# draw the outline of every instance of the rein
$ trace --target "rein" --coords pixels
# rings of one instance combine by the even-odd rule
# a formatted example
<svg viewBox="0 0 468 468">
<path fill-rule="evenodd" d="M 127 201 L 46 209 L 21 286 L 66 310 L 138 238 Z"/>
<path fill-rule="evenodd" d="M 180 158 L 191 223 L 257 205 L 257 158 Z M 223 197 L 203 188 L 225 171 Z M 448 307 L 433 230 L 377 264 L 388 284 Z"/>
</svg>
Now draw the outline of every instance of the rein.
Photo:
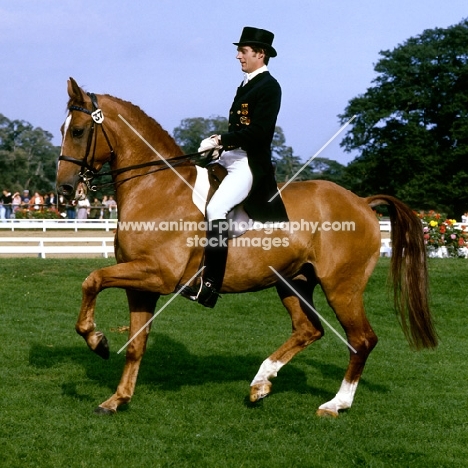
<svg viewBox="0 0 468 468">
<path fill-rule="evenodd" d="M 94 131 L 96 123 L 102 131 L 110 151 L 111 159 L 115 158 L 115 153 L 103 125 L 104 115 L 98 104 L 96 95 L 92 93 L 87 93 L 91 100 L 93 111 L 79 106 L 71 105 L 68 109 L 85 113 L 91 116 L 92 123 L 87 142 L 86 147 L 85 155 L 83 159 L 79 159 L 64 155 L 60 155 L 58 160 L 72 163 L 81 166 L 79 174 L 80 179 L 90 191 L 95 191 L 99 188 L 115 184 L 114 182 L 98 185 L 90 185 L 94 178 L 108 176 L 115 176 L 126 172 L 132 170 L 156 166 L 163 166 L 154 170 L 132 176 L 120 181 L 119 184 L 135 178 L 178 166 L 189 165 L 197 165 L 201 167 L 206 167 L 213 159 L 213 154 L 216 148 L 199 152 L 175 157 L 170 159 L 171 165 L 165 160 L 157 160 L 128 166 L 104 172 L 100 172 L 94 168 L 94 163 L 97 140 L 97 132 Z M 87 161 L 91 155 L 90 162 Z M 91 153 L 91 145 L 93 148 Z"/>
</svg>

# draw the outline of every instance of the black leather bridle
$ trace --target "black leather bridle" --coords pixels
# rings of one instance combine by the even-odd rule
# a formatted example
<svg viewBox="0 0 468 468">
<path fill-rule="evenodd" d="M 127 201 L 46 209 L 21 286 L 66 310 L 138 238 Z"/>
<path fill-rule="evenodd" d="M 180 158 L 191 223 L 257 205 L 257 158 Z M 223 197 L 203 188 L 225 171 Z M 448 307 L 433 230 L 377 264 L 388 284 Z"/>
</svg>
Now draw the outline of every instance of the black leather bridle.
<svg viewBox="0 0 468 468">
<path fill-rule="evenodd" d="M 154 166 L 161 166 L 161 167 L 145 173 L 132 176 L 120 181 L 122 183 L 128 180 L 146 175 L 172 167 L 184 165 L 197 165 L 205 168 L 213 159 L 214 148 L 210 150 L 178 156 L 170 159 L 170 166 L 166 160 L 157 160 L 129 166 L 104 172 L 100 172 L 94 167 L 97 136 L 96 125 L 101 129 L 110 151 L 111 160 L 115 157 L 115 153 L 103 125 L 104 115 L 102 111 L 99 107 L 96 95 L 92 93 L 87 93 L 91 100 L 92 106 L 92 111 L 82 107 L 74 105 L 69 106 L 69 111 L 76 111 L 83 112 L 91 116 L 92 120 L 92 124 L 88 136 L 84 159 L 79 159 L 65 155 L 60 155 L 58 160 L 72 163 L 81 167 L 79 174 L 80 179 L 90 191 L 96 191 L 99 187 L 91 184 L 96 177 L 113 176 L 126 172 L 130 170 Z M 114 184 L 114 182 L 107 184 L 102 184 L 100 187 Z"/>
<path fill-rule="evenodd" d="M 80 180 L 85 183 L 88 189 L 96 191 L 97 187 L 91 185 L 92 180 L 96 177 L 98 171 L 94 168 L 94 163 L 97 140 L 96 124 L 101 129 L 104 136 L 109 147 L 111 158 L 112 159 L 115 155 L 114 151 L 106 132 L 102 124 L 104 120 L 104 115 L 102 111 L 98 106 L 97 98 L 95 94 L 91 93 L 87 93 L 91 100 L 92 106 L 92 111 L 80 106 L 72 105 L 69 107 L 69 111 L 77 111 L 85 113 L 91 116 L 92 120 L 92 124 L 88 136 L 84 159 L 79 159 L 65 155 L 60 155 L 58 159 L 60 161 L 70 162 L 78 165 L 82 168 L 79 173 Z"/>
</svg>

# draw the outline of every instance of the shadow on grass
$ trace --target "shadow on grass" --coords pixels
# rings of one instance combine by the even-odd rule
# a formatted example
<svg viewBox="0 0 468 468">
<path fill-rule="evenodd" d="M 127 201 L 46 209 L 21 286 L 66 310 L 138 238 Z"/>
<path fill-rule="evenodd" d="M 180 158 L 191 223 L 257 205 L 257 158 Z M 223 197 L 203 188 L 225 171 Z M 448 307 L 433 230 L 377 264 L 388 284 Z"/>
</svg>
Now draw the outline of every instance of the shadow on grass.
<svg viewBox="0 0 468 468">
<path fill-rule="evenodd" d="M 167 391 L 179 391 L 182 386 L 197 386 L 209 383 L 219 383 L 237 381 L 250 381 L 256 373 L 265 356 L 233 354 L 201 356 L 190 353 L 184 345 L 163 334 L 157 334 L 152 344 L 148 347 L 141 365 L 137 384 L 144 384 Z M 121 376 L 126 356 L 112 353 L 109 361 L 104 361 L 89 350 L 86 346 L 54 347 L 53 348 L 36 343 L 31 346 L 29 357 L 30 366 L 45 369 L 69 363 L 84 367 L 87 378 L 114 392 Z M 274 381 L 274 393 L 278 393 L 294 391 L 300 394 L 313 394 L 325 399 L 332 398 L 335 394 L 319 386 L 313 386 L 308 383 L 313 372 L 308 373 L 294 365 L 294 361 L 282 369 L 278 377 Z M 308 358 L 306 364 L 321 373 L 323 379 L 317 378 L 318 383 L 322 382 L 327 388 L 331 380 L 335 381 L 337 390 L 344 375 L 345 369 L 331 364 L 324 363 Z M 87 395 L 79 395 L 73 382 L 62 385 L 63 394 L 82 400 L 93 399 Z M 371 384 L 362 379 L 362 383 L 372 390 L 380 393 L 387 392 L 387 388 L 381 385 Z"/>
</svg>

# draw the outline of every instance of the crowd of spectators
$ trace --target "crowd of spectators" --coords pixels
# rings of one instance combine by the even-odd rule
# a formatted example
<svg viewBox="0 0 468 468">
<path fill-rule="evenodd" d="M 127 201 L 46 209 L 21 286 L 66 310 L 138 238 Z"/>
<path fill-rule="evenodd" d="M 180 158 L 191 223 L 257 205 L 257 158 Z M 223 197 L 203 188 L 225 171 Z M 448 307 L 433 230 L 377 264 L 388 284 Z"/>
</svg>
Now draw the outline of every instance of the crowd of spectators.
<svg viewBox="0 0 468 468">
<path fill-rule="evenodd" d="M 4 219 L 25 218 L 24 213 L 47 213 L 56 214 L 56 218 L 77 219 L 117 219 L 117 204 L 112 195 L 105 195 L 101 200 L 95 197 L 91 203 L 88 198 L 77 201 L 68 201 L 62 196 L 58 196 L 53 192 L 44 194 L 37 191 L 31 194 L 29 190 L 23 190 L 23 193 L 18 192 L 12 193 L 9 189 L 4 189 L 0 196 L 0 219 Z"/>
</svg>

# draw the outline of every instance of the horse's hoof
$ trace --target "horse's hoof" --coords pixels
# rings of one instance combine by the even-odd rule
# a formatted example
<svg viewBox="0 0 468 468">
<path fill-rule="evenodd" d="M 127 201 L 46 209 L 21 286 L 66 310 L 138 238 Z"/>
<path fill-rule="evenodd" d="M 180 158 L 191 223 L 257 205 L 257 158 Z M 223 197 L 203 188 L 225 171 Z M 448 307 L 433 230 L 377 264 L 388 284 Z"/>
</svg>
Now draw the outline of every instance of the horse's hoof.
<svg viewBox="0 0 468 468">
<path fill-rule="evenodd" d="M 267 383 L 263 383 L 252 385 L 250 389 L 250 402 L 254 403 L 266 397 L 270 394 L 272 385 L 271 382 L 265 382 Z"/>
<path fill-rule="evenodd" d="M 117 412 L 113 410 L 112 410 L 99 406 L 98 407 L 94 409 L 94 414 L 101 415 L 109 416 L 114 414 Z"/>
<path fill-rule="evenodd" d="M 104 334 L 95 349 L 93 350 L 97 355 L 106 360 L 108 360 L 110 356 L 110 351 L 108 341 Z"/>
<path fill-rule="evenodd" d="M 327 417 L 338 418 L 339 415 L 338 412 L 333 411 L 328 409 L 319 409 L 315 412 L 317 416 L 327 418 Z"/>
</svg>

